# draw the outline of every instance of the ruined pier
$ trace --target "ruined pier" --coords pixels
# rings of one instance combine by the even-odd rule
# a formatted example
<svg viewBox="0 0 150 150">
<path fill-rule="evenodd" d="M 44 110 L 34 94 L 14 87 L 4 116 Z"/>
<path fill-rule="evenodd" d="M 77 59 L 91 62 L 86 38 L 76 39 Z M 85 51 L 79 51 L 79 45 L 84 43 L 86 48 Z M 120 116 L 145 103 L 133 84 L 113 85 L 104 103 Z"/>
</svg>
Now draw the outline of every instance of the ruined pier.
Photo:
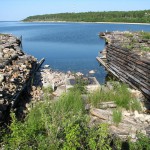
<svg viewBox="0 0 150 150">
<path fill-rule="evenodd" d="M 150 33 L 136 32 L 120 32 L 116 31 L 114 32 L 110 32 L 100 33 L 100 37 L 105 39 L 106 43 L 106 46 L 104 50 L 100 52 L 100 56 L 98 57 L 97 58 L 98 62 L 102 64 L 106 69 L 122 81 L 127 83 L 134 88 L 140 90 L 150 101 L 150 37 L 149 39 Z"/>
</svg>

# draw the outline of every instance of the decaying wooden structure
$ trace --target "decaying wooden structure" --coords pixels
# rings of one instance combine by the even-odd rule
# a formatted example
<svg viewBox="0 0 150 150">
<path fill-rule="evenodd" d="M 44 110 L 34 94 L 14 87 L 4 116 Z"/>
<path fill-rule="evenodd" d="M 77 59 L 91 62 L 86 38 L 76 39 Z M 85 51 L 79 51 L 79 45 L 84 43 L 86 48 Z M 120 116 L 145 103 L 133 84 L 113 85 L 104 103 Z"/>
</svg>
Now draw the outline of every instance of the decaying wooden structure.
<svg viewBox="0 0 150 150">
<path fill-rule="evenodd" d="M 142 39 L 142 37 L 140 37 L 140 33 L 120 32 L 113 32 L 107 33 L 101 33 L 100 36 L 106 40 L 106 46 L 104 52 L 101 52 L 101 57 L 97 57 L 97 60 L 101 63 L 102 61 L 105 65 L 105 68 L 112 73 L 118 78 L 122 81 L 127 83 L 133 87 L 142 91 L 145 96 L 150 100 L 150 50 L 149 52 L 150 46 L 150 40 L 148 39 Z M 149 51 L 145 51 L 146 48 Z M 105 62 L 102 60 L 105 59 Z M 133 40 L 135 41 L 137 42 L 133 42 Z M 132 46 L 131 44 L 132 41 Z"/>
</svg>

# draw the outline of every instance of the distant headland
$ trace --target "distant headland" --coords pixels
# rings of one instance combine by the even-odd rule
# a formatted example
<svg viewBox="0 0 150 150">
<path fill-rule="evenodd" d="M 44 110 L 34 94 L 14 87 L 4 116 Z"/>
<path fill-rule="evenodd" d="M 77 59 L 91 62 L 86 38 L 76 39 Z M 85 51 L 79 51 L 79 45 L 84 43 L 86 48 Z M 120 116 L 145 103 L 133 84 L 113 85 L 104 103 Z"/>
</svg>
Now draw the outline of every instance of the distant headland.
<svg viewBox="0 0 150 150">
<path fill-rule="evenodd" d="M 141 10 L 139 11 L 120 11 L 96 12 L 90 12 L 72 13 L 67 13 L 49 14 L 40 15 L 30 16 L 21 21 L 28 22 L 56 22 L 60 21 L 73 22 L 116 22 L 133 23 L 150 23 L 150 10 Z"/>
</svg>

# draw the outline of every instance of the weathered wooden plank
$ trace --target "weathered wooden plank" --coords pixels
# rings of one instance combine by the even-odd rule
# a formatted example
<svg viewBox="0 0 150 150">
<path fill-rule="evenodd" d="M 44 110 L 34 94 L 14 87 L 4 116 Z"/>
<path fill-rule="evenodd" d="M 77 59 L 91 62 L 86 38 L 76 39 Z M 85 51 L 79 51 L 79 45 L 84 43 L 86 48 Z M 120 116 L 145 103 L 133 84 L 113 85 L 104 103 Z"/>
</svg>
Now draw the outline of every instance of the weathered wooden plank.
<svg viewBox="0 0 150 150">
<path fill-rule="evenodd" d="M 147 68 L 150 70 L 150 65 L 149 65 L 142 60 L 140 60 L 142 59 L 138 57 L 137 59 L 137 57 L 133 57 L 133 55 L 128 54 L 130 53 L 123 54 L 119 52 L 119 49 L 118 51 L 114 50 L 112 51 L 108 49 L 107 52 L 113 54 L 111 55 L 116 55 L 114 56 L 119 57 L 125 60 L 127 60 L 127 59 L 137 64 Z M 148 61 L 147 59 L 146 61 Z M 106 55 L 107 57 L 107 54 Z"/>
<path fill-rule="evenodd" d="M 150 70 L 145 67 L 138 65 L 136 64 L 138 63 L 134 63 L 136 62 L 131 60 L 133 59 L 129 60 L 124 58 L 116 55 L 111 52 L 110 54 L 110 51 L 107 55 L 108 60 L 112 58 L 116 59 L 117 60 L 120 62 L 124 62 L 125 65 L 129 65 L 131 67 L 135 66 L 136 68 L 137 66 L 140 67 L 142 70 L 140 71 L 147 74 L 147 75 L 150 74 Z M 145 71 L 142 71 L 143 69 Z M 112 60 L 113 60 L 114 59 L 112 59 Z M 130 65 L 131 64 L 133 65 Z M 147 72 L 148 73 L 146 73 L 146 72 Z"/>
<path fill-rule="evenodd" d="M 129 77 L 135 81 L 140 85 L 146 88 L 146 89 L 150 89 L 150 86 L 147 85 L 142 82 L 140 82 L 142 81 L 134 76 L 136 75 L 131 75 L 131 74 L 125 71 L 117 66 L 116 67 L 114 63 L 113 66 L 115 66 L 116 69 L 115 70 L 116 72 L 120 72 L 120 74 L 126 74 L 127 76 L 128 77 Z M 110 65 L 109 67 L 111 67 Z"/>
<path fill-rule="evenodd" d="M 117 52 L 115 53 L 121 53 L 122 55 L 126 55 L 126 57 L 130 57 L 132 61 L 133 60 L 134 60 L 138 61 L 136 62 L 139 63 L 144 66 L 149 68 L 150 70 L 150 65 L 149 67 L 150 63 L 150 60 L 141 58 L 139 55 L 135 54 L 136 53 L 131 51 L 127 52 L 123 50 L 125 49 L 119 49 L 115 47 L 108 46 L 106 47 L 108 47 L 107 50 L 108 51 L 113 51 L 113 53 Z"/>
</svg>

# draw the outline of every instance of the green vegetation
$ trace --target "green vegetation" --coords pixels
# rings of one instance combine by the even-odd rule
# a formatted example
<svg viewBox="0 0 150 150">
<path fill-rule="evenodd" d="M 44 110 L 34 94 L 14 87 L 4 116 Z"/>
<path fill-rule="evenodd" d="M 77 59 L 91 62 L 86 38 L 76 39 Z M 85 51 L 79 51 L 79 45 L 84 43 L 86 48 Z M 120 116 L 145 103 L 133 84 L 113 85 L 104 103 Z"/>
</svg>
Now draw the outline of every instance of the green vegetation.
<svg viewBox="0 0 150 150">
<path fill-rule="evenodd" d="M 125 84 L 118 84 L 112 83 L 114 87 L 114 89 L 113 90 L 109 90 L 101 89 L 94 92 L 89 95 L 89 104 L 90 102 L 93 106 L 98 107 L 99 107 L 100 102 L 113 101 L 115 102 L 118 107 L 124 108 L 128 110 L 136 110 L 140 111 L 141 109 L 140 103 L 134 98 L 131 95 L 128 89 L 128 86 Z"/>
<path fill-rule="evenodd" d="M 150 10 L 145 10 L 141 11 L 118 11 L 100 12 L 92 12 L 74 13 L 67 13 L 51 14 L 39 15 L 27 17 L 27 18 L 22 21 L 26 21 L 60 21 L 83 22 L 121 22 L 138 23 L 150 23 Z"/>
<path fill-rule="evenodd" d="M 78 91 L 82 94 L 86 94 L 87 92 L 86 88 L 85 87 L 87 84 L 88 86 L 88 79 L 86 78 L 75 76 L 75 84 L 73 88 L 70 88 L 70 91 Z"/>
<path fill-rule="evenodd" d="M 97 89 L 99 90 L 95 91 L 89 95 L 89 104 L 90 102 L 93 106 L 98 107 L 99 107 L 100 102 L 114 101 L 113 96 L 114 98 L 114 90 L 109 90 Z"/>
<path fill-rule="evenodd" d="M 118 127 L 118 125 L 122 120 L 122 113 L 120 109 L 117 109 L 113 111 L 113 117 L 112 115 L 113 119 L 113 121 Z"/>
<path fill-rule="evenodd" d="M 51 94 L 53 91 L 52 87 L 50 86 L 46 87 L 43 87 L 42 90 L 45 94 Z"/>
<path fill-rule="evenodd" d="M 43 100 L 48 100 L 53 98 L 52 94 L 53 90 L 51 86 L 47 86 L 49 87 L 43 87 L 42 90 L 44 94 L 43 95 Z"/>
<path fill-rule="evenodd" d="M 3 136 L 3 140 L 0 144 L 1 147 L 3 144 L 3 149 L 8 150 L 13 150 L 17 149 L 26 150 L 72 150 L 110 150 L 114 148 L 117 150 L 122 149 L 122 142 L 118 139 L 114 139 L 109 133 L 108 128 L 108 124 L 102 123 L 98 125 L 94 125 L 89 127 L 89 116 L 85 110 L 84 102 L 81 96 L 81 92 L 77 89 L 64 94 L 56 101 L 50 101 L 50 99 L 46 99 L 42 102 L 38 102 L 31 110 L 23 122 L 17 120 L 13 111 L 11 114 L 12 121 L 9 127 L 9 132 Z M 97 106 L 102 101 L 113 100 L 117 99 L 116 103 L 119 105 L 117 106 L 133 109 L 129 106 L 132 99 L 127 101 L 127 98 L 131 98 L 126 90 L 127 86 L 118 84 L 114 84 L 114 89 L 113 89 L 105 94 L 103 90 L 100 90 L 89 95 L 91 103 Z M 133 149 L 139 149 L 148 150 L 150 140 L 146 137 L 139 133 L 138 142 L 132 143 L 129 139 L 129 146 Z M 113 120 L 116 125 L 120 122 L 122 117 L 120 109 L 118 109 L 113 112 Z M 51 88 L 42 89 L 48 94 L 51 94 Z M 128 103 L 129 107 L 122 101 L 122 99 Z M 133 107 L 137 108 L 136 103 Z M 123 92 L 125 97 L 123 98 Z"/>
<path fill-rule="evenodd" d="M 149 145 L 150 141 L 150 138 L 143 135 L 144 134 L 138 133 L 137 136 L 138 140 L 135 142 L 131 142 L 129 139 L 129 142 L 130 150 L 149 150 L 150 148 L 150 143 Z"/>
<path fill-rule="evenodd" d="M 143 51 L 148 52 L 150 52 L 150 47 L 146 47 L 142 46 L 140 49 Z"/>
<path fill-rule="evenodd" d="M 79 149 L 87 150 L 99 149 L 103 146 L 102 150 L 110 149 L 110 141 L 107 124 L 101 124 L 96 127 L 94 126 L 90 128 L 88 126 L 89 119 L 85 112 L 84 114 L 83 104 L 80 93 L 78 92 L 69 92 L 68 94 L 64 94 L 58 101 L 51 103 L 47 101 L 42 103 L 38 103 L 31 111 L 28 115 L 23 123 L 16 120 L 14 113 L 11 114 L 12 120 L 10 127 L 10 132 L 3 139 L 4 149 L 13 150 L 15 149 L 32 150 L 36 149 L 41 150 L 47 149 L 52 150 L 62 149 L 63 150 L 70 150 L 70 149 L 74 150 Z"/>
<path fill-rule="evenodd" d="M 150 39 L 150 32 L 140 32 L 141 35 L 143 39 Z"/>
<path fill-rule="evenodd" d="M 141 52 L 145 51 L 146 52 L 150 52 L 150 48 L 148 44 L 148 42 L 150 39 L 150 32 L 127 32 L 129 33 L 125 33 L 124 36 L 125 37 L 130 41 L 127 42 L 122 42 L 122 47 L 127 49 L 130 50 L 140 50 Z M 124 40 L 126 41 L 126 39 Z"/>
</svg>

